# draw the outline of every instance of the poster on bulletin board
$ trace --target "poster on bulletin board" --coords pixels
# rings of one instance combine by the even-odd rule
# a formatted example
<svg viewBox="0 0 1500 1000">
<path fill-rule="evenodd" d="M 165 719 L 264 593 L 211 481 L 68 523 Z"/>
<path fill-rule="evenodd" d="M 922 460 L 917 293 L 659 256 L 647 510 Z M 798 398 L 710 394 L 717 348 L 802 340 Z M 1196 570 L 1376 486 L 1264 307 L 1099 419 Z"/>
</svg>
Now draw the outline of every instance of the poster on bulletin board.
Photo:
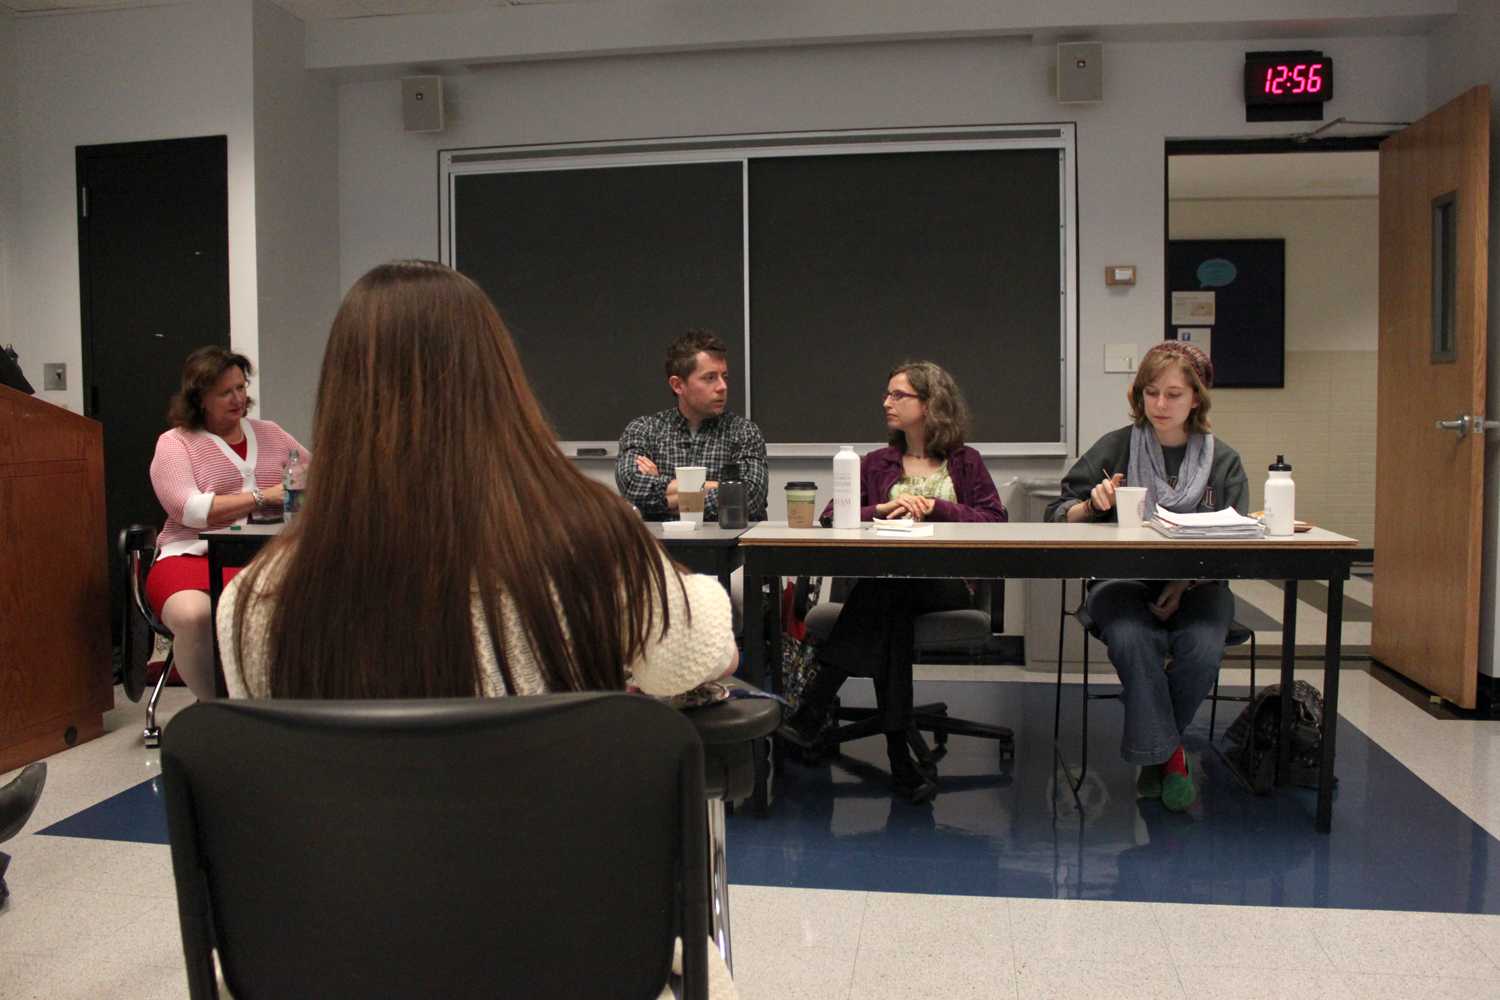
<svg viewBox="0 0 1500 1000">
<path fill-rule="evenodd" d="M 1282 388 L 1285 382 L 1285 241 L 1281 239 L 1195 239 L 1169 241 L 1167 268 L 1166 338 L 1190 341 L 1205 349 L 1214 363 L 1216 388 Z"/>
</svg>

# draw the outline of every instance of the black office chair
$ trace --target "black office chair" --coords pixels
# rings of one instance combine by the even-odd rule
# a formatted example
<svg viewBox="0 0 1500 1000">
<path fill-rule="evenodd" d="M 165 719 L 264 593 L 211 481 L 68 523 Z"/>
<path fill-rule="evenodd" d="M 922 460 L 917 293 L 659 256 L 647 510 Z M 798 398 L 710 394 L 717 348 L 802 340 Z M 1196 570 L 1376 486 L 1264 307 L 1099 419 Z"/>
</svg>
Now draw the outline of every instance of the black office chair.
<svg viewBox="0 0 1500 1000">
<path fill-rule="evenodd" d="M 684 940 L 684 997 L 705 998 L 709 921 L 702 747 L 692 723 L 664 704 L 617 692 L 489 699 L 329 702 L 201 702 L 178 713 L 165 730 L 162 775 L 190 994 L 195 1000 L 219 996 L 219 981 L 237 997 L 360 996 L 655 998 L 668 980 L 675 937 Z"/>
<path fill-rule="evenodd" d="M 704 777 L 707 808 L 710 926 L 711 934 L 728 968 L 733 972 L 725 826 L 726 804 L 746 800 L 753 792 L 758 772 L 768 767 L 763 751 L 766 740 L 781 725 L 781 702 L 766 697 L 735 697 L 730 700 L 683 711 L 700 736 L 704 750 Z M 760 693 L 752 686 L 733 679 L 722 682 L 741 692 Z"/>
<path fill-rule="evenodd" d="M 157 554 L 156 544 L 157 530 L 154 526 L 135 524 L 121 530 L 117 542 L 117 549 L 125 578 L 119 679 L 127 698 L 138 703 L 144 691 L 147 674 L 146 668 L 155 646 L 155 636 L 161 636 L 170 641 L 173 635 L 151 608 L 146 598 L 146 581 Z M 160 739 L 160 729 L 155 720 L 161 695 L 174 666 L 170 652 L 150 695 L 143 737 L 147 748 L 158 747 Z"/>
<path fill-rule="evenodd" d="M 1087 611 L 1088 591 L 1096 581 L 1089 579 L 1082 580 L 1079 604 L 1071 612 L 1067 606 L 1067 579 L 1061 580 L 1057 669 L 1054 704 L 1054 746 L 1059 748 L 1066 618 L 1073 617 L 1083 629 L 1082 676 L 1081 763 L 1077 778 L 1068 778 L 1075 794 L 1087 774 L 1088 762 L 1088 707 L 1091 700 L 1118 700 L 1121 693 L 1094 694 L 1089 691 L 1089 637 L 1105 642 L 1100 630 Z M 1230 648 L 1248 643 L 1250 647 L 1250 692 L 1246 696 L 1221 694 L 1217 677 L 1211 694 L 1210 743 L 1215 736 L 1218 701 L 1250 702 L 1255 696 L 1257 653 L 1255 632 L 1235 620 L 1231 620 L 1226 636 L 1225 647 Z"/>
<path fill-rule="evenodd" d="M 915 705 L 907 731 L 908 741 L 920 767 L 931 769 L 946 753 L 949 735 L 960 735 L 996 741 L 1001 767 L 1014 759 L 1014 735 L 1009 728 L 951 717 L 945 702 Z M 928 613 L 916 617 L 914 651 L 919 662 L 922 654 L 936 649 L 967 648 L 971 662 L 979 662 L 992 632 L 989 581 L 982 581 L 975 591 L 973 607 Z M 821 733 L 820 744 L 831 747 L 853 740 L 884 733 L 878 709 L 849 707 L 839 704 L 833 711 L 833 717 L 846 723 Z M 849 578 L 833 578 L 829 602 L 817 604 L 806 613 L 805 621 L 809 643 L 815 647 L 830 634 L 843 606 L 842 602 L 856 581 Z M 931 733 L 934 745 L 929 747 L 922 733 Z"/>
</svg>

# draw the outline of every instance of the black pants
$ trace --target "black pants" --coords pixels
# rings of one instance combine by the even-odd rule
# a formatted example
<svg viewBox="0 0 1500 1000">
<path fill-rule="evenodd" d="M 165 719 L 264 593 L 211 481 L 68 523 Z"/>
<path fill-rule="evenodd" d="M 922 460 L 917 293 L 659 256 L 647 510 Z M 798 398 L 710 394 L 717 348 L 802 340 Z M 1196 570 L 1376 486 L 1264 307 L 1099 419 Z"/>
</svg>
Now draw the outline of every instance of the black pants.
<svg viewBox="0 0 1500 1000">
<path fill-rule="evenodd" d="M 829 702 L 847 676 L 872 676 L 885 732 L 905 731 L 913 708 L 914 621 L 919 614 L 972 607 L 972 596 L 967 584 L 961 580 L 883 579 L 868 578 L 857 581 L 828 637 L 816 650 L 820 668 L 812 698 Z"/>
</svg>

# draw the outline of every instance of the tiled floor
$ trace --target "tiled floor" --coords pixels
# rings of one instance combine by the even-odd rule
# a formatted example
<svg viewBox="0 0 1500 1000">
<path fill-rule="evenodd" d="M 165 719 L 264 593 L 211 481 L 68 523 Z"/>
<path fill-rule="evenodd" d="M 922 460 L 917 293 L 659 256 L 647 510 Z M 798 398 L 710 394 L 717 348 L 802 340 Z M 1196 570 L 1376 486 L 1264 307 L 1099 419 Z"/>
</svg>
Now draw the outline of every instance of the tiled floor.
<svg viewBox="0 0 1500 1000">
<path fill-rule="evenodd" d="M 1332 836 L 1312 833 L 1307 792 L 1255 799 L 1238 789 L 1205 747 L 1203 805 L 1179 818 L 1132 799 L 1125 770 L 1110 753 L 1118 709 L 1096 705 L 1090 789 L 1082 815 L 1050 780 L 1051 687 L 1018 670 L 951 668 L 924 672 L 926 693 L 945 696 L 960 710 L 1017 726 L 1019 757 L 1009 778 L 995 776 L 992 745 L 957 739 L 943 769 L 946 789 L 931 808 L 893 802 L 876 782 L 880 747 L 855 745 L 853 761 L 819 768 L 790 767 L 773 818 L 733 818 L 730 843 L 735 964 L 745 998 L 1096 997 L 1356 998 L 1500 997 L 1500 895 L 1494 836 L 1500 829 L 1500 723 L 1436 720 L 1361 671 L 1344 671 L 1338 797 Z M 108 735 L 51 759 L 47 792 L 27 831 L 10 843 L 12 900 L 0 913 L 0 998 L 185 997 L 168 850 L 159 843 L 101 839 L 99 834 L 150 839 L 156 753 L 140 747 L 141 706 L 125 703 L 108 717 Z M 176 689 L 168 691 L 169 712 L 187 699 Z M 91 808 L 130 789 L 105 812 Z"/>
</svg>

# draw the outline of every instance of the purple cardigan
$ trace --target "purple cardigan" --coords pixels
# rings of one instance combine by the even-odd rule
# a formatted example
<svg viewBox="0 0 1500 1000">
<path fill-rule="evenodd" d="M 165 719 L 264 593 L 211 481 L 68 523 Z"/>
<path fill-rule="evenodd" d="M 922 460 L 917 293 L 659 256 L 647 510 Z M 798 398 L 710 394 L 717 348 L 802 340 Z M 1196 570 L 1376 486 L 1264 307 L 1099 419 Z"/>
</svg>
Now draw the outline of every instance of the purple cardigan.
<svg viewBox="0 0 1500 1000">
<path fill-rule="evenodd" d="M 1003 522 L 1008 520 L 1008 514 L 980 454 L 971 447 L 961 446 L 948 457 L 947 464 L 958 502 L 936 500 L 928 519 L 935 522 Z M 889 501 L 891 489 L 903 474 L 902 451 L 893 445 L 863 455 L 861 461 L 861 521 L 870 521 L 875 515 L 875 505 Z M 830 500 L 820 519 L 825 526 L 832 524 L 832 504 Z"/>
</svg>

